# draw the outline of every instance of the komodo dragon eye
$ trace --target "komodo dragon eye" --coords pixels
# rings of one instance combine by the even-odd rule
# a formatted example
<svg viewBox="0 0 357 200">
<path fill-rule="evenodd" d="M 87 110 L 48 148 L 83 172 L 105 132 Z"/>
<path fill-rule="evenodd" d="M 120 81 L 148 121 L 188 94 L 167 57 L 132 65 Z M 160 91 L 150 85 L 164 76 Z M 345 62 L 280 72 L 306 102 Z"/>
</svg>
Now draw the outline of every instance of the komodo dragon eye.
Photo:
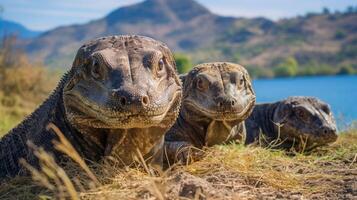
<svg viewBox="0 0 357 200">
<path fill-rule="evenodd" d="M 196 88 L 202 91 L 204 91 L 208 89 L 209 88 L 209 84 L 208 80 L 205 79 L 205 78 L 198 76 L 196 79 Z"/>
<path fill-rule="evenodd" d="M 230 75 L 230 79 L 231 83 L 236 85 L 239 88 L 237 89 L 241 89 L 243 85 L 245 80 L 244 75 L 240 75 L 237 73 L 233 73 L 231 74 Z"/>
<path fill-rule="evenodd" d="M 164 60 L 165 59 L 161 58 L 158 63 L 158 71 L 162 71 L 164 68 L 164 63 L 165 65 L 164 61 Z"/>
<path fill-rule="evenodd" d="M 306 115 L 305 111 L 301 109 L 297 109 L 295 112 L 295 113 L 299 118 L 304 119 L 305 119 Z"/>
<path fill-rule="evenodd" d="M 242 86 L 244 82 L 244 78 L 242 76 L 239 80 L 239 86 Z"/>
<path fill-rule="evenodd" d="M 100 78 L 100 67 L 98 62 L 95 58 L 92 62 L 92 68 L 91 73 L 93 77 L 93 78 L 98 79 Z"/>
<path fill-rule="evenodd" d="M 328 105 L 323 105 L 321 108 L 323 112 L 327 113 L 325 114 L 330 114 L 331 113 L 330 109 Z"/>
</svg>

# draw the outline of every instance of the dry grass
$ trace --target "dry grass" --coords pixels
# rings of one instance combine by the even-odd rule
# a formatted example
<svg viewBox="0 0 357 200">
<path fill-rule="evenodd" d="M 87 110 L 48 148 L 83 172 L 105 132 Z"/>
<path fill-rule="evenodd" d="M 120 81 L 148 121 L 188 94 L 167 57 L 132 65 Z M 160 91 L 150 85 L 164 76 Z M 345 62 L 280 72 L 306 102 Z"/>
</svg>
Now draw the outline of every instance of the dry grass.
<svg viewBox="0 0 357 200">
<path fill-rule="evenodd" d="M 336 143 L 330 146 L 321 148 L 307 154 L 288 155 L 286 152 L 258 147 L 245 147 L 241 145 L 233 144 L 206 149 L 206 155 L 202 160 L 186 166 L 177 166 L 159 175 L 152 175 L 146 171 L 144 167 L 118 169 L 116 162 L 112 160 L 98 164 L 92 164 L 88 167 L 61 135 L 61 142 L 56 144 L 57 149 L 69 154 L 74 162 L 69 162 L 62 168 L 58 166 L 48 154 L 39 148 L 32 146 L 41 161 L 42 170 L 37 170 L 25 164 L 33 174 L 33 181 L 27 178 L 17 178 L 0 185 L 0 199 L 32 199 L 38 197 L 42 199 L 185 199 L 217 199 L 294 198 L 328 198 L 332 199 L 347 198 L 356 193 L 357 169 L 357 131 L 349 131 L 342 134 Z M 50 128 L 55 129 L 52 125 Z"/>
</svg>

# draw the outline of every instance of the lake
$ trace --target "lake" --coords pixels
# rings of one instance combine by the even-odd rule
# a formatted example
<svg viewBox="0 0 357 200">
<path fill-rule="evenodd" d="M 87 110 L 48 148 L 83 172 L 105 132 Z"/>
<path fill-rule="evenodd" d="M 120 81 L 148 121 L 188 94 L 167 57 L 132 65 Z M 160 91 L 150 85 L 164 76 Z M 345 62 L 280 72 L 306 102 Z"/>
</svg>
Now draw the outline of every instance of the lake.
<svg viewBox="0 0 357 200">
<path fill-rule="evenodd" d="M 317 76 L 313 77 L 282 78 L 270 79 L 258 79 L 253 81 L 253 86 L 257 96 L 257 103 L 278 101 L 289 96 L 312 96 L 317 97 L 331 105 L 333 111 L 339 127 L 343 128 L 348 124 L 357 119 L 357 76 Z"/>
</svg>

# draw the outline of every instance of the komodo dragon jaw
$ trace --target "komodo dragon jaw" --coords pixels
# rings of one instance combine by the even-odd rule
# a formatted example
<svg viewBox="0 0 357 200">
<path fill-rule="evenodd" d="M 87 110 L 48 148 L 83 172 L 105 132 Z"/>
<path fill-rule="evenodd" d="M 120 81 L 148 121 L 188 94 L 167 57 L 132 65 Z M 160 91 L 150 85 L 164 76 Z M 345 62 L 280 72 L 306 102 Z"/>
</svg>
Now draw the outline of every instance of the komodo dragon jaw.
<svg viewBox="0 0 357 200">
<path fill-rule="evenodd" d="M 175 119 L 174 109 L 172 109 L 181 99 L 181 90 L 180 83 L 175 73 L 175 64 L 170 51 L 167 47 L 152 40 L 132 37 L 124 37 L 111 43 L 106 40 L 100 41 L 93 46 L 87 45 L 82 46 L 79 54 L 73 64 L 79 64 L 75 74 L 64 89 L 64 101 L 67 117 L 71 124 L 77 127 L 84 127 L 115 129 L 144 128 L 155 126 L 160 126 L 165 117 L 172 116 L 173 123 Z M 104 49 L 100 46 L 108 46 Z"/>
<path fill-rule="evenodd" d="M 236 121 L 240 122 L 248 117 L 254 107 L 256 97 L 251 85 L 251 81 L 247 72 L 242 66 L 231 63 L 223 63 L 217 62 L 215 63 L 207 63 L 196 66 L 184 79 L 184 96 L 182 104 L 185 109 L 195 113 L 195 115 L 217 121 Z"/>
</svg>

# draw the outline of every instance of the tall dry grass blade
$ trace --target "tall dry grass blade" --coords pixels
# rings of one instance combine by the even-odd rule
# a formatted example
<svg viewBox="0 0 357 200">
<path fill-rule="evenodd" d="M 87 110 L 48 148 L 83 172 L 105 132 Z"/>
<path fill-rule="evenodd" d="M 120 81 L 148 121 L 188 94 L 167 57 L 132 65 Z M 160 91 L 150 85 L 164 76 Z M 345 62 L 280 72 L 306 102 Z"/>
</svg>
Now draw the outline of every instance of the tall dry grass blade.
<svg viewBox="0 0 357 200">
<path fill-rule="evenodd" d="M 72 200 L 79 200 L 79 196 L 73 184 L 70 179 L 66 173 L 61 167 L 57 165 L 55 159 L 42 148 L 37 147 L 36 145 L 29 141 L 28 140 L 27 144 L 33 151 L 36 156 L 39 160 L 40 167 L 41 171 L 38 170 L 27 163 L 24 159 L 20 160 L 24 167 L 29 170 L 32 175 L 33 179 L 38 181 L 43 186 L 53 191 L 57 194 L 58 199 L 66 199 L 66 192 Z M 56 187 L 51 184 L 51 179 L 55 183 Z"/>
<path fill-rule="evenodd" d="M 21 158 L 19 161 L 19 163 L 23 166 L 31 173 L 32 177 L 33 180 L 37 182 L 41 185 L 45 187 L 50 190 L 55 190 L 55 186 L 52 184 L 50 182 L 46 176 L 42 176 L 41 172 L 39 171 L 35 168 L 29 164 L 28 164 L 24 158 Z"/>
<path fill-rule="evenodd" d="M 150 180 L 151 184 L 149 185 L 152 187 L 147 188 L 156 198 L 160 200 L 164 200 L 164 191 L 161 191 L 159 188 L 159 187 L 155 181 L 156 180 Z M 155 175 L 154 170 L 149 167 L 151 166 L 148 166 L 142 154 L 138 148 L 136 148 L 136 151 L 139 158 L 139 160 L 141 164 L 144 168 L 147 173 L 148 174 L 152 177 L 156 176 Z M 162 174 L 161 171 L 160 173 Z M 159 177 L 162 178 L 164 177 Z"/>
<path fill-rule="evenodd" d="M 66 138 L 59 128 L 54 124 L 53 123 L 49 123 L 46 128 L 49 130 L 50 129 L 51 129 L 56 133 L 60 140 L 60 142 L 56 141 L 53 141 L 54 144 L 56 149 L 62 152 L 67 155 L 71 158 L 77 163 L 78 163 L 80 167 L 84 170 L 91 179 L 97 186 L 101 185 L 97 178 L 88 166 L 75 149 L 71 144 Z"/>
<path fill-rule="evenodd" d="M 164 146 L 164 151 L 165 159 L 167 159 L 163 162 L 167 162 L 169 170 L 171 167 L 171 165 L 169 157 L 167 153 L 167 149 L 165 145 Z"/>
<path fill-rule="evenodd" d="M 307 137 L 303 138 L 304 137 L 300 135 L 300 144 L 302 145 L 299 145 L 299 153 L 303 154 L 306 150 L 307 146 L 307 142 L 308 138 Z"/>
<path fill-rule="evenodd" d="M 137 155 L 139 159 L 140 162 L 144 168 L 147 173 L 153 176 L 154 176 L 145 161 L 145 159 L 144 159 L 142 154 L 138 148 L 136 148 Z"/>
</svg>

